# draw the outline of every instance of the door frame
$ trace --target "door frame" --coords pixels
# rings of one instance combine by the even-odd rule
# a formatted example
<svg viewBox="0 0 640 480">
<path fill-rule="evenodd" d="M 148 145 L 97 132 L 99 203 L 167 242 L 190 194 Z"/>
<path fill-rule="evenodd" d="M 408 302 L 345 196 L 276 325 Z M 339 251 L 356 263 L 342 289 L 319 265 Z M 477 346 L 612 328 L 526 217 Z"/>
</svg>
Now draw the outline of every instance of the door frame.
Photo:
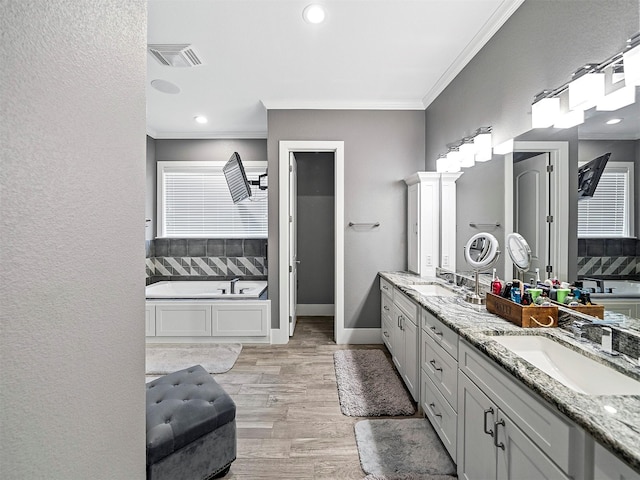
<svg viewBox="0 0 640 480">
<path fill-rule="evenodd" d="M 568 269 L 569 261 L 568 257 L 569 225 L 569 173 L 569 146 L 567 141 L 552 142 L 548 141 L 515 141 L 512 152 L 505 155 L 504 173 L 505 193 L 504 201 L 505 209 L 504 226 L 505 236 L 513 231 L 513 152 L 536 152 L 543 153 L 548 152 L 550 156 L 550 163 L 553 167 L 553 173 L 549 186 L 550 192 L 550 209 L 554 219 L 550 228 L 550 260 L 554 268 L 553 275 L 562 280 L 567 280 L 569 274 Z M 508 254 L 504 253 L 505 278 L 510 277 L 513 270 L 513 264 Z M 540 273 L 546 276 L 546 271 Z"/>
<path fill-rule="evenodd" d="M 335 244 L 334 265 L 334 338 L 337 344 L 343 343 L 345 337 L 344 320 L 344 141 L 279 141 L 279 172 L 279 205 L 278 209 L 279 215 L 279 323 L 278 343 L 288 343 L 289 333 L 289 223 L 288 203 L 290 195 L 289 180 L 289 154 L 297 152 L 330 152 L 334 154 L 334 183 L 335 195 L 334 200 Z"/>
</svg>

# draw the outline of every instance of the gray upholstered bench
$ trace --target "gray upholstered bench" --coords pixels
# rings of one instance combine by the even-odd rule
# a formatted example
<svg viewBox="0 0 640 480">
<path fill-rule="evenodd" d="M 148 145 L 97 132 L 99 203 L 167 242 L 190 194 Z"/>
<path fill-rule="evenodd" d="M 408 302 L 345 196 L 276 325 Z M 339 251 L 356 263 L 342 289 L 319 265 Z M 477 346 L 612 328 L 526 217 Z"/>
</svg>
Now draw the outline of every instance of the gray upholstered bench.
<svg viewBox="0 0 640 480">
<path fill-rule="evenodd" d="M 220 478 L 228 473 L 231 463 L 236 459 L 236 445 L 235 404 L 231 398 L 203 367 L 197 365 L 159 378 L 146 385 L 146 428 L 147 480 L 200 480 Z"/>
</svg>

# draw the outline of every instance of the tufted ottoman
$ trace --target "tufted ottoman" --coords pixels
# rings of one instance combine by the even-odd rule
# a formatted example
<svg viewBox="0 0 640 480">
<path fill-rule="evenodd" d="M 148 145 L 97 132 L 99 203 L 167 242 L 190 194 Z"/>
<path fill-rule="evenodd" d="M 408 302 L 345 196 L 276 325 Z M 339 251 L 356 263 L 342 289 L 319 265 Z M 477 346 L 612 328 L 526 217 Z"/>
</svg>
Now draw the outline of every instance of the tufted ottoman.
<svg viewBox="0 0 640 480">
<path fill-rule="evenodd" d="M 236 459 L 236 432 L 235 417 L 236 409 L 233 400 L 202 366 L 198 365 L 158 378 L 146 385 L 146 428 L 147 480 L 203 480 L 223 477 L 229 470 L 231 463 Z"/>
</svg>

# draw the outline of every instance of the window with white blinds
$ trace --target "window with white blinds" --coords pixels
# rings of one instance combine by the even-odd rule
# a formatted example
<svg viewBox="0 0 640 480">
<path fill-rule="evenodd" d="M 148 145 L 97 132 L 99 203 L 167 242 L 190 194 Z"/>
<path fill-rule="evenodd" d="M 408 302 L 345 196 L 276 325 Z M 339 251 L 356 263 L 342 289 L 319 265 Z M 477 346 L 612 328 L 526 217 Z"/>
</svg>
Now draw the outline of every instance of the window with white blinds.
<svg viewBox="0 0 640 480">
<path fill-rule="evenodd" d="M 603 172 L 593 197 L 578 201 L 578 237 L 630 237 L 633 233 L 633 164 L 620 162 L 610 162 Z"/>
<path fill-rule="evenodd" d="M 268 212 L 267 191 L 252 185 L 252 196 L 234 205 L 222 169 L 224 162 L 158 162 L 158 237 L 252 238 L 267 238 L 267 228 Z M 244 162 L 245 171 L 249 180 L 257 180 L 259 175 L 266 172 L 266 162 Z"/>
</svg>

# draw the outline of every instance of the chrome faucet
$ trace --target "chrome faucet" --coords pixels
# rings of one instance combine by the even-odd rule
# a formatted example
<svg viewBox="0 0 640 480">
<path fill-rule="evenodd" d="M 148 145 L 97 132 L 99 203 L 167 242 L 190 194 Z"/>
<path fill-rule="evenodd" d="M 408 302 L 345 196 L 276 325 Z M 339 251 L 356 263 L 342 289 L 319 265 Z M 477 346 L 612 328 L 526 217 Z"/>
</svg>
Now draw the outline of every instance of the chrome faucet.
<svg viewBox="0 0 640 480">
<path fill-rule="evenodd" d="M 604 280 L 595 278 L 583 277 L 581 280 L 591 281 L 596 283 L 596 287 L 601 291 L 597 292 L 594 293 L 605 293 Z"/>
<path fill-rule="evenodd" d="M 575 339 L 584 342 L 589 341 L 583 337 L 584 329 L 592 327 L 600 327 L 602 331 L 600 346 L 601 351 L 610 355 L 617 355 L 617 352 L 614 352 L 612 345 L 612 330 L 610 326 L 597 322 L 581 321 L 573 320 L 572 327 Z"/>
<path fill-rule="evenodd" d="M 235 294 L 235 289 L 236 283 L 241 279 L 238 277 L 233 279 L 230 282 L 230 294 Z"/>
</svg>

